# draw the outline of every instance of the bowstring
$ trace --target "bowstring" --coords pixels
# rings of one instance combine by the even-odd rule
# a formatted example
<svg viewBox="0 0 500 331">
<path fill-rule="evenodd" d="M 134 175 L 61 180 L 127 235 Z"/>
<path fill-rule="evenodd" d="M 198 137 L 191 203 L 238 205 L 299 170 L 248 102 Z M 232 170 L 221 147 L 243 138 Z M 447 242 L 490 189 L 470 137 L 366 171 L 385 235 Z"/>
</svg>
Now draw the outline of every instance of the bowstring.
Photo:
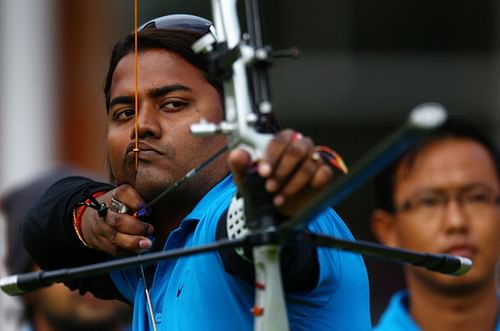
<svg viewBox="0 0 500 331">
<path fill-rule="evenodd" d="M 134 14 L 133 24 L 134 38 L 134 142 L 135 144 L 133 149 L 135 157 L 135 168 L 136 174 L 138 169 L 138 159 L 140 148 L 139 150 L 138 135 L 138 110 L 139 112 L 138 104 L 139 106 L 138 97 L 138 0 L 133 0 Z M 147 304 L 148 316 L 154 331 L 158 330 L 157 329 L 156 322 L 150 294 L 143 266 L 142 263 L 139 267 L 141 277 L 143 282 L 145 295 Z"/>
<path fill-rule="evenodd" d="M 139 105 L 138 98 L 138 30 L 137 32 L 138 26 L 138 0 L 133 0 L 134 4 L 134 65 L 134 140 L 135 144 L 133 149 L 135 156 L 135 167 L 136 173 L 138 166 L 138 159 L 140 148 L 139 150 L 138 135 L 138 103 Z"/>
</svg>

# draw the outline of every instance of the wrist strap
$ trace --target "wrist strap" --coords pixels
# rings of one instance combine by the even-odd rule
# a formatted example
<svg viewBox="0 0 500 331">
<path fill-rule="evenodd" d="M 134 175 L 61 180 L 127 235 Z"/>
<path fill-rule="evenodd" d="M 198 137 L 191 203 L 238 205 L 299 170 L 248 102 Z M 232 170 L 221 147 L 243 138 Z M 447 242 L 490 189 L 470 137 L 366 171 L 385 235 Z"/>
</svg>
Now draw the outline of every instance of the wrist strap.
<svg viewBox="0 0 500 331">
<path fill-rule="evenodd" d="M 339 170 L 343 173 L 346 174 L 348 173 L 348 168 L 345 163 L 343 159 L 339 154 L 329 147 L 319 145 L 321 146 L 316 146 L 314 151 L 319 155 L 324 162 L 330 166 Z"/>
</svg>

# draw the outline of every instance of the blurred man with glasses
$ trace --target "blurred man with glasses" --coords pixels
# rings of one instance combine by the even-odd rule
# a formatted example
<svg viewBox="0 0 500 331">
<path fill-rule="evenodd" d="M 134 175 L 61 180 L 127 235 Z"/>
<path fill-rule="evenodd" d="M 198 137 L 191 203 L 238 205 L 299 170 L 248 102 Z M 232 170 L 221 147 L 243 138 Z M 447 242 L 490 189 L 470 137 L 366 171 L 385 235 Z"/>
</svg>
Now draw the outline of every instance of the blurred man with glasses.
<svg viewBox="0 0 500 331">
<path fill-rule="evenodd" d="M 499 299 L 496 286 L 495 267 L 499 259 L 500 245 L 500 205 L 499 160 L 497 148 L 475 127 L 464 116 L 452 115 L 444 126 L 434 132 L 421 143 L 406 153 L 375 179 L 375 195 L 377 208 L 372 215 L 372 229 L 381 242 L 391 246 L 422 251 L 464 256 L 473 260 L 472 270 L 463 276 L 450 276 L 412 267 L 404 267 L 404 273 L 407 290 L 396 293 L 381 318 L 376 330 L 440 330 L 500 330 L 499 313 Z"/>
</svg>

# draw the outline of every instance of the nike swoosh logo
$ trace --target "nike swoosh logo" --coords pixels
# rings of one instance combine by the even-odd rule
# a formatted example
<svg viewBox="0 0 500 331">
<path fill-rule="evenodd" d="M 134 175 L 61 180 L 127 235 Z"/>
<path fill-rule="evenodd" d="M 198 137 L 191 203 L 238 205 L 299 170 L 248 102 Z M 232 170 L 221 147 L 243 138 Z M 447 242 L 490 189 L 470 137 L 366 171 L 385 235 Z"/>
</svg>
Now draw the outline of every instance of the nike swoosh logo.
<svg viewBox="0 0 500 331">
<path fill-rule="evenodd" d="M 175 296 L 179 297 L 183 289 L 184 284 L 182 284 L 178 287 L 177 291 L 177 295 Z"/>
</svg>

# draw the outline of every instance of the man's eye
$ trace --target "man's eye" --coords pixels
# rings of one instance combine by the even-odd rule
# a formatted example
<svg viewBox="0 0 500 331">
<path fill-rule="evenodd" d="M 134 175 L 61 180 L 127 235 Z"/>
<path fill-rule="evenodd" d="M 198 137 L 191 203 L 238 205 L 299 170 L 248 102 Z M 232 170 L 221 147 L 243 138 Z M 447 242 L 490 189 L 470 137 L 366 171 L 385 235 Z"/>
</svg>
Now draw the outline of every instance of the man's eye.
<svg viewBox="0 0 500 331">
<path fill-rule="evenodd" d="M 478 203 L 480 204 L 493 202 L 496 199 L 492 195 L 487 193 L 481 192 L 477 192 L 473 193 L 470 193 L 465 196 L 465 200 L 470 203 Z"/>
<path fill-rule="evenodd" d="M 130 109 L 124 109 L 116 111 L 113 115 L 113 119 L 121 121 L 122 120 L 126 120 L 134 117 L 135 113 L 134 109 Z"/>
<path fill-rule="evenodd" d="M 423 196 L 425 197 L 421 197 L 416 200 L 416 205 L 422 207 L 429 207 L 429 208 L 438 206 L 442 203 L 443 199 L 437 196 Z"/>
<path fill-rule="evenodd" d="M 183 101 L 175 100 L 173 101 L 171 101 L 163 103 L 160 108 L 165 111 L 176 111 L 180 110 L 185 107 L 188 103 Z"/>
</svg>

